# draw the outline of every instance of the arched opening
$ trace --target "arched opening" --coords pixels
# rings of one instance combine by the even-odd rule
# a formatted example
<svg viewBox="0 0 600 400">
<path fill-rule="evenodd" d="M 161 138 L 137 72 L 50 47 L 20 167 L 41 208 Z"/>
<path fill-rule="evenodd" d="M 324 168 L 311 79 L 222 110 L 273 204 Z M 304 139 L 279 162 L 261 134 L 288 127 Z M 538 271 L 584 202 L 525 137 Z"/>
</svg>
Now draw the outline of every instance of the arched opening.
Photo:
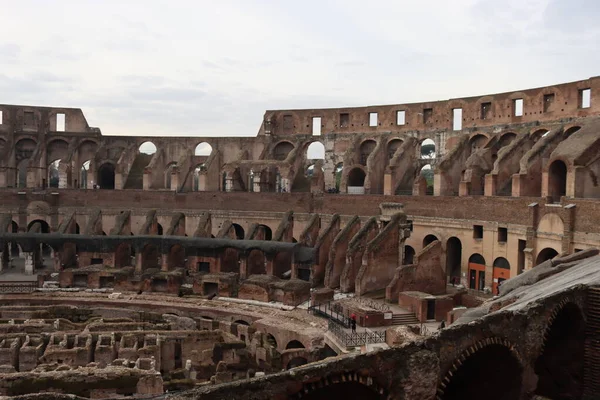
<svg viewBox="0 0 600 400">
<path fill-rule="evenodd" d="M 39 244 L 39 248 L 35 252 L 35 268 L 53 268 L 54 264 L 55 249 L 51 246 L 43 242 Z"/>
<path fill-rule="evenodd" d="M 483 290 L 485 287 L 485 274 L 486 264 L 485 260 L 483 256 L 477 253 L 471 255 L 468 261 L 469 288 L 475 290 Z"/>
<path fill-rule="evenodd" d="M 450 283 L 455 284 L 460 284 L 461 271 L 462 249 L 462 244 L 460 240 L 456 237 L 452 237 L 447 240 L 446 246 L 446 272 Z"/>
<path fill-rule="evenodd" d="M 236 239 L 241 240 L 243 240 L 245 235 L 245 231 L 244 230 L 239 224 L 233 223 L 232 226 L 234 228 L 235 232 Z"/>
<path fill-rule="evenodd" d="M 198 165 L 194 168 L 193 177 L 193 191 L 199 191 L 201 190 L 201 176 L 203 171 L 206 171 L 206 167 L 204 163 L 199 165 Z M 203 188 L 202 188 L 203 191 L 205 189 Z"/>
<path fill-rule="evenodd" d="M 564 135 L 565 139 L 572 135 L 574 133 L 580 130 L 582 128 L 578 126 L 574 126 L 572 127 L 571 127 L 564 132 Z"/>
<path fill-rule="evenodd" d="M 372 153 L 376 146 L 376 142 L 373 140 L 365 140 L 365 141 L 361 143 L 359 150 L 359 161 L 361 165 L 366 166 L 369 155 Z"/>
<path fill-rule="evenodd" d="M 209 143 L 205 142 L 202 142 L 195 147 L 194 154 L 196 156 L 210 156 L 212 152 L 212 147 Z"/>
<path fill-rule="evenodd" d="M 166 167 L 164 173 L 164 185 L 165 189 L 171 190 L 171 186 L 172 178 L 173 171 L 177 164 L 176 162 L 170 162 Z M 172 190 L 176 190 L 178 188 L 176 188 Z"/>
<path fill-rule="evenodd" d="M 366 176 L 365 172 L 360 168 L 356 167 L 349 172 L 348 177 L 348 194 L 364 194 L 364 184 Z"/>
<path fill-rule="evenodd" d="M 401 146 L 404 142 L 400 139 L 393 139 L 387 143 L 387 152 L 388 160 L 391 160 L 396 152 Z"/>
<path fill-rule="evenodd" d="M 530 135 L 534 143 L 538 141 L 540 139 L 547 136 L 549 134 L 549 130 L 547 129 L 538 129 Z"/>
<path fill-rule="evenodd" d="M 230 272 L 239 273 L 239 259 L 238 250 L 231 248 L 225 248 L 222 253 L 221 260 L 220 272 Z"/>
<path fill-rule="evenodd" d="M 290 152 L 294 149 L 294 145 L 288 142 L 280 142 L 274 147 L 273 154 L 274 159 L 277 160 L 282 161 L 286 159 Z"/>
<path fill-rule="evenodd" d="M 560 201 L 561 196 L 565 196 L 566 192 L 567 168 L 566 164 L 560 160 L 556 160 L 549 166 L 548 181 L 548 195 L 556 202 Z"/>
<path fill-rule="evenodd" d="M 88 172 L 90 167 L 91 161 L 92 160 L 88 160 L 83 163 L 81 168 L 80 171 L 80 182 L 79 184 L 80 188 L 84 189 L 88 189 Z"/>
<path fill-rule="evenodd" d="M 415 252 L 414 248 L 408 245 L 405 245 L 404 250 L 404 258 L 403 265 L 409 265 L 413 263 L 414 261 Z"/>
<path fill-rule="evenodd" d="M 267 334 L 266 339 L 267 343 L 272 347 L 276 349 L 278 348 L 278 344 L 276 339 L 275 338 L 272 334 Z"/>
<path fill-rule="evenodd" d="M 98 189 L 115 189 L 115 168 L 113 164 L 109 163 L 103 163 L 98 169 L 97 176 L 98 174 L 97 184 Z"/>
<path fill-rule="evenodd" d="M 552 248 L 545 248 L 539 252 L 536 258 L 536 266 L 548 260 L 552 259 L 558 255 L 558 251 Z"/>
<path fill-rule="evenodd" d="M 429 160 L 430 159 L 435 159 L 436 155 L 436 153 L 435 142 L 431 139 L 426 139 L 421 142 L 420 153 L 420 158 L 423 159 Z"/>
<path fill-rule="evenodd" d="M 485 135 L 477 134 L 470 139 L 469 142 L 471 148 L 471 152 L 473 153 L 482 148 L 484 148 L 488 141 L 488 139 Z"/>
<path fill-rule="evenodd" d="M 48 187 L 53 188 L 59 188 L 60 178 L 59 166 L 61 161 L 62 160 L 58 159 L 50 163 L 47 170 L 47 177 Z"/>
<path fill-rule="evenodd" d="M 130 244 L 126 242 L 121 242 L 115 250 L 115 268 L 122 268 L 134 265 L 132 248 Z"/>
<path fill-rule="evenodd" d="M 273 273 L 276 277 L 280 278 L 284 278 L 288 275 L 291 270 L 292 264 L 292 256 L 289 252 L 285 251 L 279 251 L 275 256 L 273 260 Z"/>
<path fill-rule="evenodd" d="M 354 399 L 367 400 L 381 400 L 385 399 L 384 395 L 380 394 L 375 387 L 368 386 L 356 381 L 343 381 L 341 380 L 336 383 L 320 387 L 303 395 L 301 399 L 312 400 Z"/>
<path fill-rule="evenodd" d="M 287 370 L 294 368 L 304 365 L 308 363 L 308 361 L 306 358 L 302 357 L 293 357 L 288 363 L 286 367 Z"/>
<path fill-rule="evenodd" d="M 272 240 L 272 231 L 270 227 L 266 225 L 262 225 L 257 226 L 259 231 L 257 236 L 262 240 Z"/>
<path fill-rule="evenodd" d="M 16 187 L 23 188 L 27 187 L 27 170 L 29 166 L 30 159 L 34 152 L 38 144 L 33 140 L 29 139 L 21 139 L 16 143 L 15 148 L 15 159 L 17 166 Z"/>
<path fill-rule="evenodd" d="M 428 195 L 433 195 L 434 175 L 434 171 L 431 165 L 427 164 L 422 167 L 420 171 L 420 175 L 425 181 L 426 185 L 425 194 Z"/>
<path fill-rule="evenodd" d="M 160 262 L 159 260 L 160 254 L 157 246 L 150 244 L 146 244 L 142 250 L 141 256 L 142 270 L 153 269 L 160 269 Z"/>
<path fill-rule="evenodd" d="M 325 147 L 323 143 L 316 141 L 310 144 L 307 149 L 307 153 L 306 158 L 310 160 L 319 160 L 317 159 L 324 160 L 325 158 Z"/>
<path fill-rule="evenodd" d="M 427 235 L 426 235 L 423 240 L 423 248 L 424 248 L 430 244 L 437 240 L 439 240 L 435 235 L 431 234 Z"/>
<path fill-rule="evenodd" d="M 503 134 L 500 138 L 498 142 L 498 147 L 501 148 L 506 146 L 513 142 L 516 138 L 518 136 L 514 133 L 510 132 Z"/>
<path fill-rule="evenodd" d="M 522 367 L 518 359 L 508 347 L 498 344 L 491 344 L 477 351 L 464 360 L 460 366 L 454 371 L 441 396 L 442 400 L 478 400 L 484 398 L 488 400 L 510 400 L 519 399 L 521 395 L 522 377 Z"/>
<path fill-rule="evenodd" d="M 286 350 L 291 349 L 302 349 L 306 347 L 300 342 L 301 341 L 296 340 L 291 340 L 286 346 Z"/>
<path fill-rule="evenodd" d="M 159 223 L 157 223 L 156 226 L 156 235 L 162 236 L 163 234 L 163 228 L 161 224 Z"/>
<path fill-rule="evenodd" d="M 150 141 L 146 141 L 141 144 L 138 149 L 139 153 L 144 154 L 151 155 L 157 152 L 157 147 Z"/>
<path fill-rule="evenodd" d="M 494 260 L 493 267 L 493 273 L 492 294 L 499 294 L 499 289 L 502 283 L 506 280 L 510 278 L 510 264 L 507 258 L 499 257 Z"/>
<path fill-rule="evenodd" d="M 233 322 L 239 325 L 250 326 L 250 323 L 246 322 L 248 321 L 238 319 Z"/>
<path fill-rule="evenodd" d="M 28 232 L 37 233 L 50 233 L 50 229 L 49 225 L 46 221 L 38 219 L 31 221 L 28 225 L 27 230 Z"/>
<path fill-rule="evenodd" d="M 175 244 L 170 248 L 168 256 L 168 269 L 173 270 L 179 268 L 185 268 L 185 261 L 186 257 L 185 250 L 181 245 Z"/>
<path fill-rule="evenodd" d="M 335 184 L 335 193 L 339 193 L 342 175 L 343 167 L 343 163 L 341 162 L 336 165 L 334 172 Z"/>
<path fill-rule="evenodd" d="M 266 273 L 265 257 L 263 252 L 258 249 L 252 249 L 248 255 L 247 262 L 247 272 L 248 276 L 253 275 L 265 275 Z"/>
<path fill-rule="evenodd" d="M 535 394 L 551 399 L 581 399 L 583 394 L 583 365 L 585 345 L 585 324 L 582 313 L 578 306 L 573 303 L 567 303 L 557 314 L 548 329 L 542 353 L 535 362 L 534 371 L 539 377 Z"/>
</svg>

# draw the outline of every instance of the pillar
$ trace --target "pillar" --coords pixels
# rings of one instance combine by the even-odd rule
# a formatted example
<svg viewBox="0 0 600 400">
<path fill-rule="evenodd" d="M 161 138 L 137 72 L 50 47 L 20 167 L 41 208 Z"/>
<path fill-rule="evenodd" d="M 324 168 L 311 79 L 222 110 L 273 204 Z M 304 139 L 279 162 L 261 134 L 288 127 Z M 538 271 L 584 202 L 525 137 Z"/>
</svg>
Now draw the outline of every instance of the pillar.
<svg viewBox="0 0 600 400">
<path fill-rule="evenodd" d="M 496 196 L 497 194 L 497 180 L 498 176 L 497 175 L 487 174 L 486 176 L 485 174 L 485 179 L 484 196 Z"/>
<path fill-rule="evenodd" d="M 233 191 L 233 180 L 232 173 L 228 172 L 226 173 L 225 182 L 225 190 L 226 192 L 230 192 Z"/>
<path fill-rule="evenodd" d="M 179 173 L 178 168 L 173 168 L 171 172 L 171 180 L 170 184 L 171 184 L 169 189 L 176 192 L 179 186 Z"/>
<path fill-rule="evenodd" d="M 240 265 L 239 263 L 240 271 L 240 279 L 247 279 L 247 273 L 248 275 L 247 268 L 249 252 L 247 252 L 243 254 L 243 256 L 239 258 Z"/>
<path fill-rule="evenodd" d="M 392 184 L 392 174 L 390 173 L 385 173 L 384 176 L 384 195 L 390 195 L 394 194 L 392 192 L 393 189 Z"/>
<path fill-rule="evenodd" d="M 34 262 L 35 256 L 34 252 L 23 252 L 23 253 L 25 260 L 25 274 L 29 275 L 33 275 L 35 267 Z"/>
<path fill-rule="evenodd" d="M 253 176 L 253 192 L 261 192 L 261 188 L 262 174 L 259 172 L 255 172 Z"/>
<path fill-rule="evenodd" d="M 168 260 L 169 254 L 161 254 L 161 264 L 160 262 L 161 267 L 161 271 L 165 272 L 169 270 Z"/>
<path fill-rule="evenodd" d="M 144 170 L 143 175 L 143 190 L 149 190 L 151 187 L 152 175 L 150 171 L 148 171 Z"/>
<path fill-rule="evenodd" d="M 142 263 L 142 255 L 143 249 L 140 249 L 140 251 L 136 252 L 135 259 L 135 273 L 137 274 L 141 274 L 143 270 Z"/>
</svg>

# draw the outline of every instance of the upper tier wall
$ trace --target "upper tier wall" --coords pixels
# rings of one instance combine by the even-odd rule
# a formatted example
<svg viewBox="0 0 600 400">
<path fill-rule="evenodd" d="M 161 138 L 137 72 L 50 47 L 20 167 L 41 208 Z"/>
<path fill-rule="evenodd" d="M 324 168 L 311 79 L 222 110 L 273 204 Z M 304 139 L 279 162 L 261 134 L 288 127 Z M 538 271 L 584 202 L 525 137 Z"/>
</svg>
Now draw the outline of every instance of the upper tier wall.
<svg viewBox="0 0 600 400">
<path fill-rule="evenodd" d="M 569 117 L 582 117 L 600 113 L 600 76 L 584 80 L 539 88 L 481 96 L 419 103 L 387 105 L 379 105 L 351 108 L 314 109 L 296 110 L 267 110 L 258 135 L 267 134 L 281 136 L 293 134 L 306 135 L 313 135 L 313 117 L 321 117 L 321 134 L 365 132 L 405 132 L 419 130 L 453 130 L 453 109 L 462 109 L 462 129 L 466 128 L 556 120 Z M 582 91 L 586 89 L 591 89 L 591 107 L 582 108 Z M 523 116 L 515 116 L 515 102 L 518 98 L 523 100 Z M 377 113 L 377 124 L 370 127 L 370 113 Z M 399 111 L 404 111 L 404 125 L 398 122 Z"/>
</svg>

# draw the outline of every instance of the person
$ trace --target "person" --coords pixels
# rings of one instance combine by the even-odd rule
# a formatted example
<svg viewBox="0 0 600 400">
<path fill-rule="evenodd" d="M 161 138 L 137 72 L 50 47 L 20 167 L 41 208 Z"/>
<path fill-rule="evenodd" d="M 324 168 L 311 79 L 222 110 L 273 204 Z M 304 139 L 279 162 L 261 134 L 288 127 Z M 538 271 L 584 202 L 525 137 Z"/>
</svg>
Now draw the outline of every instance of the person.
<svg viewBox="0 0 600 400">
<path fill-rule="evenodd" d="M 441 330 L 445 328 L 445 320 L 442 320 L 440 325 L 439 328 Z"/>
<path fill-rule="evenodd" d="M 356 320 L 353 318 L 351 321 L 351 325 L 352 333 L 356 333 Z"/>
</svg>

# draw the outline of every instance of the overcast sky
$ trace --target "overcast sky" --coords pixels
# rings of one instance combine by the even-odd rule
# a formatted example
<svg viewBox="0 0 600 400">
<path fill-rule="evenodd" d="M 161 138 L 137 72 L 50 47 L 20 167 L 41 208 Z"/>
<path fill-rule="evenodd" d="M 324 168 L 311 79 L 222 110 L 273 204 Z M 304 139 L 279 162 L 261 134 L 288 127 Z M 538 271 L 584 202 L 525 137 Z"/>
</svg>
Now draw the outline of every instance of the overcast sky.
<svg viewBox="0 0 600 400">
<path fill-rule="evenodd" d="M 437 100 L 529 88 L 599 76 L 600 56 L 600 0 L 430 0 L 426 1 L 290 0 L 133 1 L 91 0 L 55 1 L 0 0 L 0 103 L 75 107 L 82 108 L 90 125 L 100 127 L 105 135 L 255 136 L 265 109 L 338 107 Z"/>
</svg>

